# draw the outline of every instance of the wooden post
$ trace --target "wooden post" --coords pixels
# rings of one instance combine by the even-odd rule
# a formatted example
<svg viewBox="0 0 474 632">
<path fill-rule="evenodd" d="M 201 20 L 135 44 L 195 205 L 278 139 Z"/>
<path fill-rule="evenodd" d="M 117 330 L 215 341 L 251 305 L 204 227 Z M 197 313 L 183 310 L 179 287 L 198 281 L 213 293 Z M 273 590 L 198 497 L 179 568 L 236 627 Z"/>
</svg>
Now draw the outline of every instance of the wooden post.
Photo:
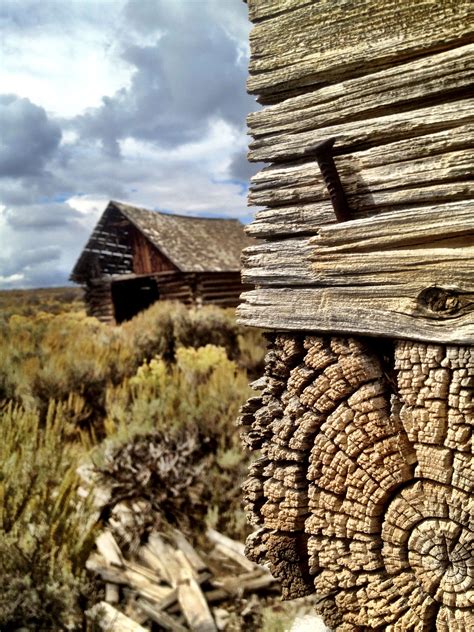
<svg viewBox="0 0 474 632">
<path fill-rule="evenodd" d="M 466 0 L 381 1 L 248 0 L 252 29 L 249 89 L 267 107 L 249 116 L 251 159 L 271 163 L 252 179 L 249 202 L 262 207 L 247 232 L 262 241 L 243 252 L 243 281 L 256 287 L 243 295 L 239 322 L 269 329 L 265 376 L 254 384 L 258 393 L 243 406 L 240 422 L 245 446 L 258 452 L 244 485 L 245 505 L 255 531 L 246 543 L 250 560 L 268 564 L 289 599 L 317 593 L 318 608 L 328 625 L 339 632 L 362 630 L 410 630 L 465 631 L 474 629 L 474 465 L 472 439 L 474 420 L 474 211 L 471 191 L 473 104 L 470 95 L 474 63 L 473 33 Z M 349 207 L 350 220 L 337 224 L 327 188 L 310 147 L 334 136 L 335 162 Z"/>
</svg>

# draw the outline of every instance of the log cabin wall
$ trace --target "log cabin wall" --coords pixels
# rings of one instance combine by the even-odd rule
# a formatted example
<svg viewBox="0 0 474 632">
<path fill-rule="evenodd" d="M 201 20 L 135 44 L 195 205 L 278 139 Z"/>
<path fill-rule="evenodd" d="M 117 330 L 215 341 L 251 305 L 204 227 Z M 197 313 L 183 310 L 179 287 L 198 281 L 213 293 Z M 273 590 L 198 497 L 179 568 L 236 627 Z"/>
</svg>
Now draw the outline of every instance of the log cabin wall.
<svg viewBox="0 0 474 632">
<path fill-rule="evenodd" d="M 91 279 L 85 286 L 85 299 L 87 315 L 95 317 L 102 322 L 109 324 L 115 324 L 115 317 L 111 284 L 110 280 L 103 280 Z"/>
<path fill-rule="evenodd" d="M 256 287 L 243 295 L 239 322 L 270 330 L 265 375 L 254 384 L 256 395 L 243 407 L 240 421 L 244 445 L 258 452 L 244 487 L 245 505 L 255 530 L 246 547 L 250 558 L 270 565 L 288 599 L 313 594 L 326 623 L 339 632 L 398 630 L 468 631 L 474 628 L 474 468 L 472 433 L 474 422 L 474 218 L 472 199 L 473 116 L 472 87 L 474 51 L 470 2 L 458 1 L 247 0 L 252 29 L 249 89 L 265 107 L 249 115 L 250 159 L 269 164 L 253 178 L 248 202 L 263 207 L 247 230 L 261 242 L 243 251 L 243 280 Z M 335 137 L 333 156 L 350 212 L 347 220 L 339 223 L 313 147 Z"/>
</svg>

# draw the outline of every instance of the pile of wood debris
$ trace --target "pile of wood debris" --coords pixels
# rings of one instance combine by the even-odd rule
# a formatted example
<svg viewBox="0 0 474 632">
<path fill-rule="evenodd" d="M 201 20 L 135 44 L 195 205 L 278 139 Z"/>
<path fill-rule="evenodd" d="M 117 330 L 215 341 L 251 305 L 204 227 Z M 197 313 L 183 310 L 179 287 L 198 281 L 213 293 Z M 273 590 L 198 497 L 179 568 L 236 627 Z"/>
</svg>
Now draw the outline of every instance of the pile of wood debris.
<svg viewBox="0 0 474 632">
<path fill-rule="evenodd" d="M 87 569 L 100 577 L 105 583 L 105 599 L 90 610 L 88 615 L 102 630 L 136 632 L 151 630 L 211 632 L 230 629 L 229 624 L 238 604 L 252 608 L 252 594 L 279 594 L 279 588 L 274 579 L 266 569 L 251 562 L 244 555 L 244 545 L 211 529 L 205 533 L 209 551 L 196 550 L 180 531 L 173 529 L 166 536 L 155 531 L 150 533 L 146 543 L 137 548 L 133 555 L 123 552 L 111 530 L 107 529 L 96 538 L 96 551 L 90 557 L 86 564 Z M 240 611 L 239 616 L 245 616 L 245 612 Z"/>
</svg>

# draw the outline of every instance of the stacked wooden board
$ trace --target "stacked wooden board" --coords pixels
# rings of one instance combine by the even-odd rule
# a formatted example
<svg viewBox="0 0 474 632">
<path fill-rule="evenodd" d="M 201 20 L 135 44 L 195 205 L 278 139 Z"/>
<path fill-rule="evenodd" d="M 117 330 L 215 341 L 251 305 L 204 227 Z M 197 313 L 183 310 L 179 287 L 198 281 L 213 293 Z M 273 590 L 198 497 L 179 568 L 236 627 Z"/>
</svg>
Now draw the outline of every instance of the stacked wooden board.
<svg viewBox="0 0 474 632">
<path fill-rule="evenodd" d="M 264 377 L 255 383 L 256 395 L 242 409 L 243 442 L 258 454 L 244 487 L 246 507 L 256 530 L 248 542 L 248 554 L 254 561 L 267 562 L 281 582 L 287 599 L 316 592 L 327 623 L 339 632 L 366 630 L 409 630 L 466 631 L 474 628 L 474 468 L 472 433 L 474 422 L 474 303 L 473 106 L 474 34 L 467 1 L 248 0 L 252 29 L 249 89 L 265 107 L 249 115 L 250 159 L 268 163 L 252 180 L 249 203 L 261 207 L 246 232 L 262 241 L 244 250 L 242 279 L 256 287 L 243 295 L 239 322 L 271 330 Z M 318 166 L 315 145 L 335 137 L 333 156 L 350 212 L 348 221 L 337 222 L 330 192 Z"/>
</svg>

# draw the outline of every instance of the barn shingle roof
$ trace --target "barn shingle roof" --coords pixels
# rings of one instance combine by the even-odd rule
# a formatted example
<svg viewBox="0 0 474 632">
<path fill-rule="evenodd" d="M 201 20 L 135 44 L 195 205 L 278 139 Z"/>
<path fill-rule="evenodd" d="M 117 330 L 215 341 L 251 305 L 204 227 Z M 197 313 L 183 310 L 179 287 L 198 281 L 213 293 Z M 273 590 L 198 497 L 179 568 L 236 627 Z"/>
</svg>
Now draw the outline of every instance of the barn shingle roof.
<svg viewBox="0 0 474 632">
<path fill-rule="evenodd" d="M 214 272 L 229 271 L 239 271 L 241 266 L 240 259 L 242 249 L 249 245 L 251 241 L 244 232 L 242 223 L 235 219 L 228 219 L 200 218 L 162 213 L 131 206 L 118 202 L 110 202 L 126 217 L 173 263 L 183 272 L 197 272 L 210 271 Z"/>
<path fill-rule="evenodd" d="M 105 247 L 99 245 L 101 236 L 107 223 L 107 218 L 118 212 L 132 224 L 163 254 L 182 272 L 230 272 L 239 271 L 241 267 L 240 259 L 242 249 L 254 242 L 245 233 L 242 223 L 235 219 L 219 219 L 184 216 L 152 211 L 111 200 L 78 260 L 71 276 L 73 280 L 80 281 L 93 260 L 94 254 Z M 109 252 L 108 256 L 114 254 L 114 260 L 120 257 L 121 249 L 114 253 Z M 107 251 L 113 250 L 113 245 L 107 245 Z"/>
</svg>

